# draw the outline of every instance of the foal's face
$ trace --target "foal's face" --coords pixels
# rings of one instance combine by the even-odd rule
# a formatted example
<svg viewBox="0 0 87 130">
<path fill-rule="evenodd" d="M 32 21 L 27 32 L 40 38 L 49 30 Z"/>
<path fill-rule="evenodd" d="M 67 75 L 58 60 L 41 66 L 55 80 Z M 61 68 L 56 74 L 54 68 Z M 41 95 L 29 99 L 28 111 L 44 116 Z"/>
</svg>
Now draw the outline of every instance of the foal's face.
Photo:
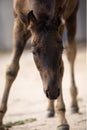
<svg viewBox="0 0 87 130">
<path fill-rule="evenodd" d="M 51 21 L 47 23 L 47 19 L 46 21 L 38 22 L 37 21 L 35 17 L 31 12 L 29 19 L 30 20 L 29 23 L 28 29 L 30 30 L 31 34 L 31 44 L 33 49 L 32 50 L 35 63 L 40 73 L 42 79 L 44 91 L 46 95 L 49 99 L 55 99 L 60 95 L 60 91 L 61 81 L 63 74 L 63 70 L 62 53 L 63 49 L 62 42 L 58 34 L 58 25 L 57 27 L 55 22 Z M 25 20 L 22 15 L 22 21 Z M 27 21 L 23 21 L 26 22 L 27 24 Z"/>
<path fill-rule="evenodd" d="M 45 93 L 48 98 L 52 99 L 56 99 L 60 94 L 60 86 L 61 80 L 63 73 L 62 55 L 63 48 L 62 43 L 62 42 L 58 37 L 58 33 L 56 29 L 52 26 L 46 26 L 48 27 L 44 27 L 42 31 L 39 32 L 39 30 L 37 26 L 37 30 L 36 32 L 32 32 L 31 43 L 32 41 L 33 49 L 33 55 L 35 63 L 40 73 L 42 79 L 44 90 Z"/>
</svg>

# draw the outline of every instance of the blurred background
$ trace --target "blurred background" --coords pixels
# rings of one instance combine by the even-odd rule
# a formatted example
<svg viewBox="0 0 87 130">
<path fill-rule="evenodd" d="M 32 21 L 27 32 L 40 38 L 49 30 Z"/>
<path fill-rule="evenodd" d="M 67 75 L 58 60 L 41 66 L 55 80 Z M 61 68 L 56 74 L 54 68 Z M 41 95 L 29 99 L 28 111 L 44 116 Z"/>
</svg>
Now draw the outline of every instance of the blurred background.
<svg viewBox="0 0 87 130">
<path fill-rule="evenodd" d="M 13 27 L 13 18 L 14 20 L 13 15 L 13 0 L 0 0 L 0 51 L 3 50 L 1 51 L 6 50 L 11 50 L 12 48 L 12 35 L 13 31 L 12 33 Z M 78 13 L 77 29 L 77 34 L 76 38 L 79 43 L 81 43 L 82 41 L 82 43 L 86 41 L 86 0 L 80 0 L 80 5 Z"/>
</svg>

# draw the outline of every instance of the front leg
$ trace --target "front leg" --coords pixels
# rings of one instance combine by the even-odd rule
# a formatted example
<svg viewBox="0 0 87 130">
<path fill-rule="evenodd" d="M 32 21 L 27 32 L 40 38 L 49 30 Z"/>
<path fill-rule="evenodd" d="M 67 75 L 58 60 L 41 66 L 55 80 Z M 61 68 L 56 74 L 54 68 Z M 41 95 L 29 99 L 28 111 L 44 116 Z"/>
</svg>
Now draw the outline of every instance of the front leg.
<svg viewBox="0 0 87 130">
<path fill-rule="evenodd" d="M 54 100 L 52 100 L 48 99 L 48 104 L 47 113 L 47 117 L 54 117 L 55 113 L 54 106 Z"/>
<path fill-rule="evenodd" d="M 7 102 L 9 94 L 10 89 L 12 84 L 16 77 L 19 69 L 19 61 L 22 54 L 23 50 L 24 49 L 27 38 L 27 36 L 26 38 L 27 33 L 28 32 L 24 31 L 24 27 L 23 25 L 18 18 L 15 18 L 14 27 L 13 38 L 14 46 L 12 55 L 12 59 L 10 64 L 7 68 L 6 73 L 6 79 L 4 92 L 2 98 L 0 105 L 0 130 L 2 129 L 2 123 L 5 112 L 6 114 L 7 106 Z"/>
<path fill-rule="evenodd" d="M 70 68 L 70 73 L 71 85 L 70 89 L 71 99 L 71 111 L 72 113 L 76 113 L 79 112 L 78 99 L 77 101 L 78 91 L 75 80 L 75 72 L 74 74 L 75 70 L 74 72 L 75 67 L 74 69 L 75 65 L 76 51 L 77 51 L 76 48 L 76 42 L 75 38 L 76 32 L 76 18 L 77 20 L 76 16 L 76 12 L 75 12 L 69 17 L 71 18 L 67 19 L 66 24 L 67 31 L 68 41 L 66 45 L 66 50 L 67 58 L 69 62 Z"/>
<path fill-rule="evenodd" d="M 65 114 L 66 111 L 64 102 L 63 98 L 62 87 L 62 80 L 64 69 L 63 61 L 62 60 L 60 67 L 60 73 L 61 71 L 59 80 L 60 88 L 60 95 L 57 99 L 56 111 L 58 116 L 58 130 L 69 130 L 69 126 L 66 119 Z"/>
<path fill-rule="evenodd" d="M 65 105 L 63 99 L 62 91 L 62 87 L 61 86 L 61 91 L 60 95 L 57 100 L 56 110 L 58 117 L 58 130 L 69 130 L 69 126 L 66 119 L 65 114 L 66 110 L 65 109 Z"/>
</svg>

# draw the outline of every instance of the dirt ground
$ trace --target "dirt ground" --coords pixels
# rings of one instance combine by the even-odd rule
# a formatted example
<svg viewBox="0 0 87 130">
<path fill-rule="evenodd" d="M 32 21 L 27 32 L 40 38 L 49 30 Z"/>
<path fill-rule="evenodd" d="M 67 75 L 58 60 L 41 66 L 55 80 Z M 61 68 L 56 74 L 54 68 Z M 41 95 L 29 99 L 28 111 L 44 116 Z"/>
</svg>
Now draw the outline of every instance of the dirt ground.
<svg viewBox="0 0 87 130">
<path fill-rule="evenodd" d="M 4 118 L 4 123 L 10 122 L 21 121 L 28 119 L 36 119 L 32 121 L 19 126 L 14 126 L 9 130 L 56 130 L 57 124 L 57 115 L 53 118 L 48 119 L 46 116 L 47 100 L 44 94 L 41 80 L 38 72 L 35 66 L 33 59 L 32 54 L 27 51 L 25 51 L 21 59 L 20 64 L 21 68 L 17 78 L 13 84 L 13 85 L 10 92 L 8 104 L 8 110 Z M 86 104 L 87 100 L 86 95 L 87 90 L 86 85 L 87 85 L 86 82 L 86 54 L 85 47 L 82 47 L 81 45 L 80 50 L 78 46 L 78 53 L 75 64 L 75 77 L 78 90 L 78 99 L 79 107 L 80 111 L 79 114 L 73 114 L 73 116 L 70 112 L 70 95 L 69 90 L 70 88 L 69 65 L 67 60 L 65 54 L 63 54 L 64 63 L 65 67 L 65 71 L 63 81 L 63 86 L 64 100 L 66 107 L 66 117 L 68 121 L 70 126 L 70 130 L 86 130 L 86 123 L 87 119 L 86 114 Z M 11 56 L 11 53 L 0 53 L 0 101 L 1 99 L 4 87 L 5 77 L 5 70 L 7 63 L 8 63 Z"/>
</svg>

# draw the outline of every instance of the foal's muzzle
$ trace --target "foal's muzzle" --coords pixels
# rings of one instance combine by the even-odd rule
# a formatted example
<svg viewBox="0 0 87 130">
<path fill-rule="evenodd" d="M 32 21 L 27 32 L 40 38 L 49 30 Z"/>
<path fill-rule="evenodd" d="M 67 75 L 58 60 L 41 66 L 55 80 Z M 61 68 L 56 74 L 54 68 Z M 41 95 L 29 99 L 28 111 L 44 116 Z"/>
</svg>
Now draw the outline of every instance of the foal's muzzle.
<svg viewBox="0 0 87 130">
<path fill-rule="evenodd" d="M 46 94 L 47 98 L 52 99 L 50 100 L 54 100 L 58 98 L 60 94 L 60 89 L 59 88 L 55 88 L 51 89 L 49 87 L 47 91 L 46 89 Z"/>
</svg>

